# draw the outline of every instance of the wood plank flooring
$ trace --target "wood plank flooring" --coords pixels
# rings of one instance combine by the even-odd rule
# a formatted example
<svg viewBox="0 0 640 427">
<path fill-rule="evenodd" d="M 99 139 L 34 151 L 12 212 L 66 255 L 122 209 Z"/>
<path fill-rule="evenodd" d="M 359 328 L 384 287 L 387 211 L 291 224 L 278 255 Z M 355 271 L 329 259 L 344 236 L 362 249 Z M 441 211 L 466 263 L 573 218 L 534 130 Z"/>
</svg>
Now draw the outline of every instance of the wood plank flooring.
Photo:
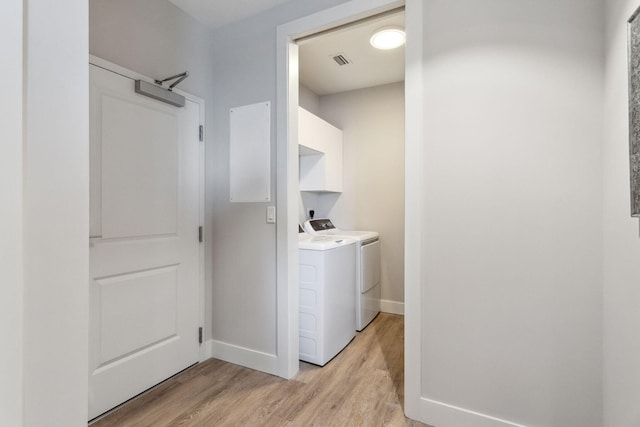
<svg viewBox="0 0 640 427">
<path fill-rule="evenodd" d="M 170 379 L 92 423 L 90 427 L 126 426 L 312 426 L 426 426 L 421 423 L 405 418 L 403 412 L 404 369 L 403 365 L 404 329 L 402 316 L 382 313 L 339 354 L 323 368 L 301 362 L 299 373 L 290 381 L 215 359 L 207 360 Z"/>
</svg>

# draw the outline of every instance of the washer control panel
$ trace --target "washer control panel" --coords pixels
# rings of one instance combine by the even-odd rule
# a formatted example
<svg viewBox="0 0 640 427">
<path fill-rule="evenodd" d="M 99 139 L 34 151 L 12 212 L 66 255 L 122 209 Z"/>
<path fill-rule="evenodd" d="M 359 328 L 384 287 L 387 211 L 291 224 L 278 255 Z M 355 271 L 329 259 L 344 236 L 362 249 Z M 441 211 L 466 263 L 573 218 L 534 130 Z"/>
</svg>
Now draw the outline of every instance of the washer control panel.
<svg viewBox="0 0 640 427">
<path fill-rule="evenodd" d="M 315 220 L 310 220 L 309 223 L 314 230 L 317 231 L 328 230 L 335 229 L 335 227 L 329 219 L 313 219 Z"/>
</svg>

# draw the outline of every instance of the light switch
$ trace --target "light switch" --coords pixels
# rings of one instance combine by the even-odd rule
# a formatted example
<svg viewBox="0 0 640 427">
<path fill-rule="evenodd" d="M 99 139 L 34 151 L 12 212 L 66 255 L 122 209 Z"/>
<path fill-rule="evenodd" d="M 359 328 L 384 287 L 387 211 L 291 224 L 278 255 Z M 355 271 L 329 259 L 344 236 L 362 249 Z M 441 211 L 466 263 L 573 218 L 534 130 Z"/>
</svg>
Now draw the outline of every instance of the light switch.
<svg viewBox="0 0 640 427">
<path fill-rule="evenodd" d="M 275 223 L 276 221 L 276 210 L 275 206 L 268 206 L 267 208 L 266 221 L 268 223 Z"/>
</svg>

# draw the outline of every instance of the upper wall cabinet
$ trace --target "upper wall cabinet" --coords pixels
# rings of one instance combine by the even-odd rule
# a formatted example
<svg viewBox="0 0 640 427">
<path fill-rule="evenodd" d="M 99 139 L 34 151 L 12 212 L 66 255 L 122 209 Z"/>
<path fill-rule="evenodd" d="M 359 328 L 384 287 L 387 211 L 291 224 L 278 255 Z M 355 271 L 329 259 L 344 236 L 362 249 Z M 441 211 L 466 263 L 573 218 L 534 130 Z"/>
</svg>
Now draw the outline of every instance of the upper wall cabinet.
<svg viewBox="0 0 640 427">
<path fill-rule="evenodd" d="M 343 153 L 342 148 L 342 131 L 304 109 L 299 107 L 299 129 L 300 191 L 325 192 L 342 192 L 342 183 L 343 179 L 342 164 Z"/>
</svg>

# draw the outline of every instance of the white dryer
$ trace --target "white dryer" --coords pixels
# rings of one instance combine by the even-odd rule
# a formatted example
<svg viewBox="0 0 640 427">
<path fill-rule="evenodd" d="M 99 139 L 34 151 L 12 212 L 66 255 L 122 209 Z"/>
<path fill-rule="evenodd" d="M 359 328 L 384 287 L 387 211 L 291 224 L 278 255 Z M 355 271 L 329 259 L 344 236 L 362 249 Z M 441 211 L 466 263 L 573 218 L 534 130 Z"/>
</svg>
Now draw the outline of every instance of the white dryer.
<svg viewBox="0 0 640 427">
<path fill-rule="evenodd" d="M 316 236 L 324 236 L 339 237 L 356 240 L 356 278 L 354 282 L 356 306 L 356 330 L 361 331 L 375 318 L 380 311 L 381 288 L 380 281 L 380 250 L 379 233 L 372 231 L 349 231 L 337 229 L 329 219 L 313 219 L 305 222 L 304 229 L 307 233 Z"/>
<path fill-rule="evenodd" d="M 323 366 L 341 351 L 355 337 L 355 297 L 352 286 L 356 276 L 355 255 L 355 240 L 330 236 L 312 236 L 306 233 L 299 226 L 299 360 Z"/>
</svg>

